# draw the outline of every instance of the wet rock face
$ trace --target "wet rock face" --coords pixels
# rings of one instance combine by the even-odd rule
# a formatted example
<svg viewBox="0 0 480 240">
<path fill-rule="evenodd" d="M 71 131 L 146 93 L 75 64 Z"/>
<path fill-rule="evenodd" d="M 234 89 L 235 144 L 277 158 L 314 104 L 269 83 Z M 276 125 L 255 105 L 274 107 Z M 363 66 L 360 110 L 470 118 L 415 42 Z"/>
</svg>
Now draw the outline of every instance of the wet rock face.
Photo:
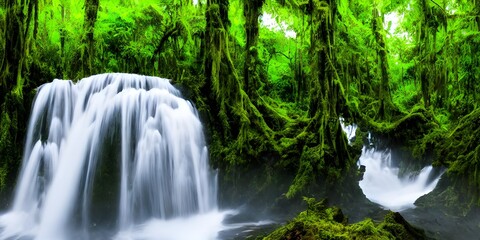
<svg viewBox="0 0 480 240">
<path fill-rule="evenodd" d="M 415 227 L 408 223 L 400 213 L 396 212 L 389 212 L 385 217 L 384 222 L 380 224 L 385 230 L 389 232 L 398 239 L 410 240 L 429 239 L 425 234 L 424 230 Z"/>
</svg>

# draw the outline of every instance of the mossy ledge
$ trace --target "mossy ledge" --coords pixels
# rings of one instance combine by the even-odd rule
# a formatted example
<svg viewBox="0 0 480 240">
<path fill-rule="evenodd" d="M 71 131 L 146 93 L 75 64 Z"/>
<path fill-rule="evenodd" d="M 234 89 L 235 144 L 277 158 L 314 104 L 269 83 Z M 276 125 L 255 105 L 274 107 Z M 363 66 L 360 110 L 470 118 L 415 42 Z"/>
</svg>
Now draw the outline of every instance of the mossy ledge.
<svg viewBox="0 0 480 240">
<path fill-rule="evenodd" d="M 434 156 L 435 160 L 434 164 L 447 167 L 446 175 L 441 180 L 438 186 L 435 190 L 418 200 L 416 204 L 423 207 L 442 207 L 444 212 L 455 215 L 464 216 L 477 212 L 480 208 L 480 145 L 477 144 L 480 142 L 480 109 L 476 109 L 462 118 L 448 131 L 440 129 L 432 132 L 424 137 L 414 150 L 418 155 L 423 154 L 429 154 Z"/>
<path fill-rule="evenodd" d="M 397 212 L 388 212 L 385 216 L 383 221 L 376 224 L 373 220 L 368 218 L 360 222 L 352 224 L 348 224 L 348 219 L 338 207 L 327 207 L 326 200 L 317 201 L 312 198 L 303 198 L 307 203 L 307 210 L 302 212 L 295 218 L 283 226 L 277 229 L 267 236 L 263 237 L 263 240 L 292 239 L 400 239 L 404 240 L 415 239 L 429 239 L 423 231 L 411 225 Z"/>
</svg>

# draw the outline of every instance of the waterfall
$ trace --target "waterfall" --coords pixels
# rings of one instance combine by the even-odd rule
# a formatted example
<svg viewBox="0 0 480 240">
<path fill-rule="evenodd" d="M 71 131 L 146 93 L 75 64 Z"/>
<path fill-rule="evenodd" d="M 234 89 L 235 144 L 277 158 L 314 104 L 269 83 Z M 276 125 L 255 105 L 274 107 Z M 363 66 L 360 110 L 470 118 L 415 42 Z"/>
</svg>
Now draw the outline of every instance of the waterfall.
<svg viewBox="0 0 480 240">
<path fill-rule="evenodd" d="M 0 217 L 0 239 L 34 238 L 43 240 L 68 239 L 92 239 L 91 233 L 101 223 L 124 240 L 129 231 L 147 230 L 138 236 L 148 240 L 149 223 L 172 222 L 205 216 L 219 223 L 223 220 L 217 211 L 216 174 L 208 165 L 208 154 L 201 124 L 194 106 L 180 97 L 180 93 L 165 79 L 129 74 L 102 74 L 83 79 L 75 84 L 71 81 L 57 80 L 39 87 L 33 106 L 27 134 L 22 166 L 17 185 L 12 209 Z M 133 236 L 125 239 L 137 239 Z"/>
<path fill-rule="evenodd" d="M 414 202 L 420 197 L 432 191 L 437 184 L 441 176 L 432 166 L 426 166 L 418 172 L 406 174 L 402 176 L 399 175 L 399 169 L 392 161 L 391 149 L 380 150 L 376 149 L 372 141 L 371 133 L 368 133 L 368 144 L 363 146 L 361 155 L 358 164 L 365 166 L 365 172 L 362 181 L 359 182 L 359 185 L 365 195 L 369 200 L 378 204 L 387 209 L 394 211 L 400 211 L 414 207 Z M 344 119 L 340 118 L 341 126 L 347 137 L 350 145 L 354 137 L 357 127 L 355 124 L 349 125 L 344 124 Z"/>
<path fill-rule="evenodd" d="M 394 211 L 400 211 L 414 207 L 414 202 L 420 197 L 432 191 L 438 183 L 441 174 L 437 173 L 432 166 L 426 166 L 418 172 L 406 174 L 403 176 L 399 176 L 399 169 L 393 164 L 391 151 L 390 149 L 378 150 L 364 146 L 362 150 L 362 154 L 359 160 L 359 164 L 364 165 L 366 168 L 363 179 L 359 184 L 366 197 L 373 202 L 377 203 L 387 209 Z"/>
</svg>

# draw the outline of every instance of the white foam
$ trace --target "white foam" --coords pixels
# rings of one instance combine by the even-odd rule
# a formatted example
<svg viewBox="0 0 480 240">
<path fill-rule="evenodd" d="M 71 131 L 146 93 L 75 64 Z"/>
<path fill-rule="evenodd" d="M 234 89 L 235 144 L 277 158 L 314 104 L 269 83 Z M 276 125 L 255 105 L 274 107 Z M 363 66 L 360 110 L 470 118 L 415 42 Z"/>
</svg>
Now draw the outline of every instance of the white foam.
<svg viewBox="0 0 480 240">
<path fill-rule="evenodd" d="M 384 207 L 393 211 L 400 211 L 414 207 L 414 202 L 420 197 L 432 191 L 438 183 L 440 176 L 436 176 L 432 181 L 430 176 L 433 172 L 433 168 L 429 166 L 424 167 L 418 174 L 408 174 L 399 178 L 399 169 L 392 165 L 390 150 L 380 151 L 363 147 L 362 154 L 359 160 L 359 164 L 364 165 L 366 168 L 363 179 L 359 184 L 364 193 L 368 199 L 383 206 Z"/>
</svg>

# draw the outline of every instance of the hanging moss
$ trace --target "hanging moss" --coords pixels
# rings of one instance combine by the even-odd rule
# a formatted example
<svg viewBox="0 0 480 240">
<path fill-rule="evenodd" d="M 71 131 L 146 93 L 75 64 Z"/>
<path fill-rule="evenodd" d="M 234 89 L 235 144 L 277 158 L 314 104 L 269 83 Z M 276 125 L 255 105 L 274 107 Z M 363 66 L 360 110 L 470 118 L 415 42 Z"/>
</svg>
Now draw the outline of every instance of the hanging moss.
<svg viewBox="0 0 480 240">
<path fill-rule="evenodd" d="M 431 111 L 427 111 L 424 107 L 419 106 L 411 110 L 411 112 L 406 114 L 400 114 L 392 118 L 392 121 L 377 121 L 369 117 L 365 114 L 361 114 L 363 119 L 361 124 L 373 132 L 391 140 L 396 143 L 408 145 L 417 144 L 416 140 L 422 139 L 424 135 L 439 126 L 435 119 L 433 114 Z"/>
<path fill-rule="evenodd" d="M 315 177 L 318 173 L 318 168 L 321 168 L 325 165 L 320 162 L 323 158 L 323 152 L 320 146 L 309 148 L 308 147 L 304 148 L 301 156 L 299 161 L 300 163 L 297 174 L 296 174 L 295 178 L 286 195 L 287 198 L 291 198 L 295 196 L 299 192 L 303 190 L 309 185 L 315 184 Z"/>
<path fill-rule="evenodd" d="M 448 175 L 452 177 L 456 188 L 463 189 L 465 194 L 480 207 L 480 145 L 477 144 L 480 142 L 480 109 L 476 109 L 461 119 L 455 128 L 448 134 L 443 142 L 438 146 L 440 150 L 437 155 L 442 158 L 444 163 L 449 166 Z M 465 189 L 465 183 L 469 186 Z"/>
<path fill-rule="evenodd" d="M 444 166 L 448 168 L 446 173 L 439 182 L 435 190 L 417 200 L 416 205 L 424 207 L 440 207 L 443 211 L 455 216 L 466 216 L 480 206 L 480 148 L 478 144 L 480 141 L 480 110 L 476 109 L 462 118 L 455 124 L 451 130 L 447 130 L 439 127 L 435 128 L 418 141 L 414 149 L 415 155 L 426 155 L 434 157 L 434 164 Z"/>
<path fill-rule="evenodd" d="M 10 93 L 6 95 L 3 103 L 0 108 L 0 185 L 0 191 L 4 191 L 8 188 L 13 188 L 13 184 L 18 174 L 20 164 L 21 156 L 23 150 L 21 146 L 24 144 L 24 137 L 26 133 L 27 116 L 25 110 L 23 98 L 14 93 Z M 30 94 L 25 94 L 27 101 L 31 100 Z"/>
<path fill-rule="evenodd" d="M 11 146 L 11 141 L 10 130 L 12 123 L 9 114 L 2 109 L 1 111 L 2 115 L 0 122 L 0 153 L 2 157 L 3 163 L 0 168 L 0 190 L 3 190 L 5 187 L 7 182 L 8 164 L 7 158 L 11 158 L 13 154 L 10 148 Z"/>
<path fill-rule="evenodd" d="M 385 41 L 385 36 L 381 33 L 384 32 L 383 27 L 383 21 L 379 14 L 379 11 L 375 6 L 372 11 L 372 30 L 374 34 L 377 45 L 376 48 L 377 53 L 379 56 L 379 64 L 378 64 L 381 80 L 378 94 L 380 102 L 380 107 L 378 111 L 378 117 L 381 119 L 390 116 L 390 110 L 394 107 L 391 100 L 390 89 L 390 78 L 388 62 L 387 49 Z"/>
<path fill-rule="evenodd" d="M 262 7 L 265 1 L 266 0 L 252 0 L 248 1 L 243 1 L 244 8 L 245 26 L 246 37 L 245 56 L 243 75 L 243 80 L 245 87 L 246 91 L 252 98 L 255 103 L 258 96 L 257 90 L 264 84 L 260 84 L 266 79 L 264 72 L 266 72 L 260 69 L 264 66 L 259 59 L 259 54 L 257 46 L 258 42 L 259 32 L 259 20 L 258 20 L 262 13 Z"/>
</svg>

